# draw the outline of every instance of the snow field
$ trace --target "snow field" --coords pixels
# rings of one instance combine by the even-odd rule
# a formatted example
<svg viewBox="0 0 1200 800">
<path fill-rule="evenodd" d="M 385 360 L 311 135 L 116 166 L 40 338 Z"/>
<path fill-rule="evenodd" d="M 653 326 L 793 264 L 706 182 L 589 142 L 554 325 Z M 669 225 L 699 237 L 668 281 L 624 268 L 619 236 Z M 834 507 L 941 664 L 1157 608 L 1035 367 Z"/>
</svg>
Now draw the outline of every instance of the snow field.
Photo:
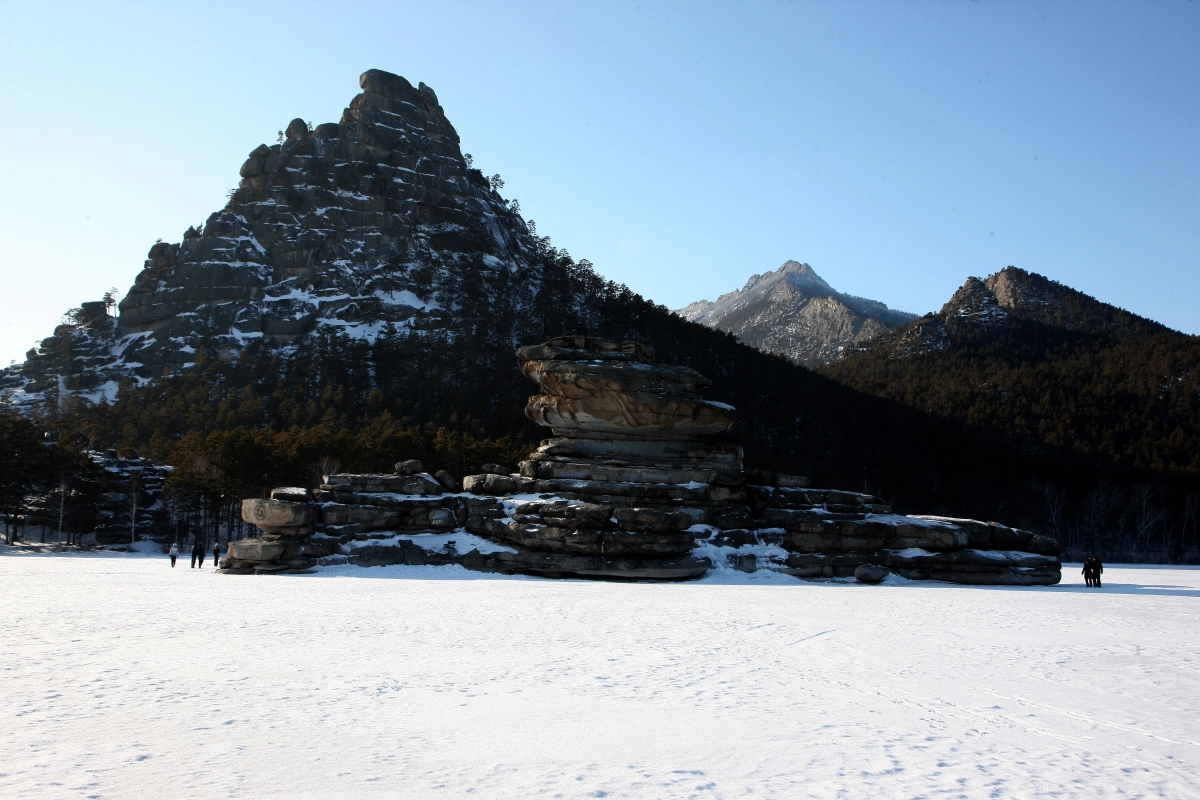
<svg viewBox="0 0 1200 800">
<path fill-rule="evenodd" d="M 799 582 L 782 576 L 725 572 L 695 583 L 656 586 L 484 576 L 453 567 L 326 568 L 311 576 L 223 576 L 143 555 L 5 555 L 0 556 L 0 688 L 0 797 L 256 797 L 698 797 L 863 798 L 1200 797 L 1200 569 L 1109 567 L 1102 591 L 1081 587 L 1077 567 L 1063 569 L 1068 585 L 1046 588 L 968 587 L 891 580 L 882 586 Z"/>
</svg>

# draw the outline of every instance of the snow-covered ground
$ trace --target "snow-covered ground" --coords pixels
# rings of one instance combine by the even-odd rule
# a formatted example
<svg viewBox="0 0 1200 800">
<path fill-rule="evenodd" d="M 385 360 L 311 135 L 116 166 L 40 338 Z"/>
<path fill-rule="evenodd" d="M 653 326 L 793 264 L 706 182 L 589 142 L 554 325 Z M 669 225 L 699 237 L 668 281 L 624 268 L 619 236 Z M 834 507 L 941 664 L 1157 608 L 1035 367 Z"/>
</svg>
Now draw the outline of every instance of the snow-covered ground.
<svg viewBox="0 0 1200 800">
<path fill-rule="evenodd" d="M 1071 567 L 1064 586 L 1042 589 L 965 587 L 891 580 L 883 586 L 768 580 L 726 572 L 696 584 L 644 585 L 490 577 L 451 568 L 328 568 L 313 576 L 235 577 L 168 565 L 165 556 L 119 555 L 66 556 L 0 555 L 0 793 L 1 797 L 319 797 L 334 796 L 927 798 L 1200 797 L 1200 569 L 1109 567 L 1104 590 L 1084 590 Z"/>
</svg>

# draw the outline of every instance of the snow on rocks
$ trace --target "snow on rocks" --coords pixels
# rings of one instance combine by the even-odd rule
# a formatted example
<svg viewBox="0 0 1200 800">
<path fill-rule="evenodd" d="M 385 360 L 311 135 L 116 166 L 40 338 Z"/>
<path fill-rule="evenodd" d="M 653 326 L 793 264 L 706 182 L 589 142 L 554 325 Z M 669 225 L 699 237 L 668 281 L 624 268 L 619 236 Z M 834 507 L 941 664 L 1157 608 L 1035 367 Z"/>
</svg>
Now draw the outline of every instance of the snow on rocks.
<svg viewBox="0 0 1200 800">
<path fill-rule="evenodd" d="M 515 469 L 493 463 L 460 481 L 442 470 L 432 477 L 416 459 L 397 462 L 393 474 L 333 474 L 308 496 L 304 489 L 277 489 L 270 500 L 245 500 L 242 517 L 262 530 L 262 538 L 234 544 L 221 566 L 231 572 L 277 572 L 306 569 L 336 553 L 359 565 L 460 565 L 474 571 L 651 581 L 696 579 L 711 571 L 770 572 L 801 579 L 851 580 L 877 585 L 893 573 L 908 579 L 977 584 L 1047 585 L 1060 580 L 1059 545 L 1053 540 L 993 522 L 899 515 L 873 495 L 811 487 L 805 477 L 743 469 L 741 447 L 705 441 L 707 436 L 734 423 L 735 411 L 726 406 L 714 417 L 697 392 L 709 382 L 693 370 L 653 364 L 653 352 L 642 344 L 585 337 L 563 337 L 517 350 L 524 371 L 543 391 L 531 399 L 526 414 L 555 433 Z"/>
</svg>

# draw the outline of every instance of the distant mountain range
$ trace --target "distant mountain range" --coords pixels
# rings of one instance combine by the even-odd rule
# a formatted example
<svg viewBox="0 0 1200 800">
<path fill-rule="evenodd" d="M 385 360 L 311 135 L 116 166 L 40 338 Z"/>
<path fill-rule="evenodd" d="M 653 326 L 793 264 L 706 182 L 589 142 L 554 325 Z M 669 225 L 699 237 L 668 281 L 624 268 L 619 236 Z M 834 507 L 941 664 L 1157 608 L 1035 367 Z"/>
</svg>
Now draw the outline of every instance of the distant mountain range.
<svg viewBox="0 0 1200 800">
<path fill-rule="evenodd" d="M 715 302 L 701 300 L 676 311 L 681 317 L 734 335 L 742 342 L 763 351 L 780 355 L 795 363 L 814 368 L 835 360 L 847 348 L 916 319 L 916 315 L 890 308 L 880 302 L 837 292 L 808 265 L 788 260 L 777 270 L 751 276 L 743 288 L 720 296 Z"/>
</svg>

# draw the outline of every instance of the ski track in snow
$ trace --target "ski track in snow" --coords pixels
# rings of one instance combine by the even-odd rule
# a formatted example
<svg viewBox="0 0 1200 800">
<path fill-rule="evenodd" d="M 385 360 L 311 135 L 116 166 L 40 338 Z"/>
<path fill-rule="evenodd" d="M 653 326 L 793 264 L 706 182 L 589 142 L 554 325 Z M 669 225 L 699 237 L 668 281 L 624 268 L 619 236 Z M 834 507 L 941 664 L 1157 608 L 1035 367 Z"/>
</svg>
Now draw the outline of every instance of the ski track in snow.
<svg viewBox="0 0 1200 800">
<path fill-rule="evenodd" d="M 171 570 L 165 556 L 15 554 L 0 548 L 0 687 L 0 797 L 11 798 L 480 796 L 484 797 L 1075 798 L 1200 798 L 1200 568 L 1109 567 L 1102 591 L 1083 589 L 1076 567 L 1065 566 L 1066 585 L 1048 588 L 966 587 L 889 579 L 883 586 L 805 582 L 728 572 L 694 584 L 652 585 L 479 576 L 456 567 L 327 568 L 308 576 L 222 576 L 181 565 Z"/>
</svg>

